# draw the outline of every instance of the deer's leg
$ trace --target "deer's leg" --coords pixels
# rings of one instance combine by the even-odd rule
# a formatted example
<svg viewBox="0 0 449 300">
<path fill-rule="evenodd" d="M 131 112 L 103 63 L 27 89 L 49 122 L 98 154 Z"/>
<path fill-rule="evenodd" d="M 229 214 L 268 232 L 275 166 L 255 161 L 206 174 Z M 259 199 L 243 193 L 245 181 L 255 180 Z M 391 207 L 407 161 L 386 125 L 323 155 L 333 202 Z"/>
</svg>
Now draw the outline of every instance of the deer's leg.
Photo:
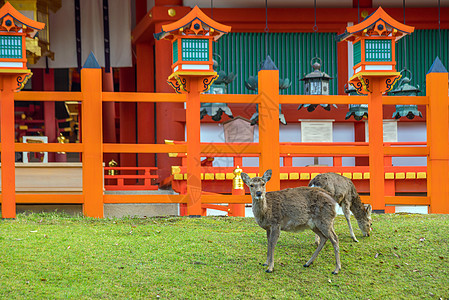
<svg viewBox="0 0 449 300">
<path fill-rule="evenodd" d="M 338 274 L 338 273 L 341 269 L 341 265 L 339 251 L 339 243 L 338 238 L 333 228 L 330 228 L 330 234 L 329 238 L 334 248 L 334 252 L 336 261 L 336 267 L 332 274 Z"/>
<path fill-rule="evenodd" d="M 314 231 L 319 237 L 320 241 L 317 248 L 310 259 L 304 265 L 304 267 L 309 267 L 313 262 L 316 258 L 324 246 L 328 238 L 324 235 L 323 234 L 319 229 L 315 228 Z"/>
<path fill-rule="evenodd" d="M 315 244 L 317 247 L 320 243 L 320 238 L 318 234 L 316 234 L 315 237 Z"/>
<path fill-rule="evenodd" d="M 350 235 L 352 239 L 356 242 L 358 242 L 358 241 L 353 231 L 353 229 L 350 220 L 350 213 L 349 206 L 343 202 L 341 208 L 342 206 L 342 210 L 347 221 L 350 232 Z"/>
<path fill-rule="evenodd" d="M 268 266 L 269 262 L 269 256 L 270 254 L 268 248 L 269 250 L 269 245 L 271 230 L 270 228 L 266 230 L 267 240 L 267 246 L 268 244 L 267 249 L 268 247 L 267 252 L 267 257 L 266 262 L 262 265 L 264 266 Z"/>
<path fill-rule="evenodd" d="M 270 234 L 268 240 L 267 262 L 268 268 L 265 272 L 269 273 L 273 272 L 274 264 L 274 249 L 280 235 L 280 229 L 279 225 L 272 225 L 271 227 Z"/>
</svg>

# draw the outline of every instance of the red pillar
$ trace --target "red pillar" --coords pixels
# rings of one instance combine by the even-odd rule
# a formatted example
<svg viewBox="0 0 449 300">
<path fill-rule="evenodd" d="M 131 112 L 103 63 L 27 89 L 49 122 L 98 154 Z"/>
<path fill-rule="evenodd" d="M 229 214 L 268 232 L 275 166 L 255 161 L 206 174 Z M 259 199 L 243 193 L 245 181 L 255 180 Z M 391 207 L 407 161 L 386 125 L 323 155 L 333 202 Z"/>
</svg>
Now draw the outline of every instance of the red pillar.
<svg viewBox="0 0 449 300">
<path fill-rule="evenodd" d="M 354 132 L 355 142 L 364 142 L 366 141 L 365 132 L 365 122 L 356 121 L 358 122 L 354 122 Z M 355 160 L 355 165 L 358 166 L 368 166 L 369 164 L 369 158 L 367 157 L 356 157 Z"/>
<path fill-rule="evenodd" d="M 165 139 L 181 141 L 185 141 L 184 132 L 184 124 L 180 123 L 175 120 L 175 114 L 180 111 L 183 111 L 184 107 L 183 103 L 156 103 L 156 129 L 157 143 L 163 144 Z M 161 40 L 156 43 L 155 48 L 155 56 L 157 64 L 157 67 L 155 71 L 156 81 L 156 92 L 173 93 L 173 88 L 167 84 L 167 79 L 172 71 L 171 67 L 172 61 L 172 47 L 170 42 L 166 40 Z M 159 178 L 161 180 L 171 175 L 170 169 L 171 165 L 181 165 L 181 160 L 178 158 L 169 158 L 168 155 L 163 154 L 158 156 L 157 162 Z M 155 28 L 155 32 L 162 32 L 162 24 L 156 24 Z"/>
<path fill-rule="evenodd" d="M 55 101 L 44 101 L 44 122 L 45 134 L 48 138 L 48 143 L 53 143 L 57 142 L 57 127 L 55 113 Z M 43 70 L 43 91 L 55 91 L 54 78 L 54 69 L 49 69 L 47 70 Z M 56 153 L 52 152 L 48 152 L 48 162 L 54 162 L 56 157 Z"/>
<path fill-rule="evenodd" d="M 136 70 L 137 92 L 154 92 L 154 58 L 153 43 L 140 43 L 136 44 Z M 137 140 L 139 144 L 152 144 L 155 142 L 154 115 L 154 103 L 141 103 L 137 103 Z M 138 154 L 138 165 L 144 167 L 155 166 L 155 158 L 154 154 Z"/>
<path fill-rule="evenodd" d="M 120 124 L 119 128 L 120 132 L 120 143 L 135 144 L 136 142 L 136 103 L 120 102 L 119 107 Z M 120 92 L 135 92 L 135 67 L 128 67 L 126 68 L 120 68 L 119 75 L 119 80 Z M 136 154 L 121 153 L 120 158 L 119 165 L 123 167 L 132 167 L 136 166 Z"/>
<path fill-rule="evenodd" d="M 103 143 L 116 143 L 115 109 L 115 102 L 102 102 L 103 118 Z M 104 68 L 102 68 L 102 90 L 106 92 L 114 92 L 113 74 L 111 67 L 109 72 L 106 72 Z M 111 159 L 118 160 L 117 154 L 111 153 L 104 153 L 104 161 L 106 165 Z"/>
</svg>

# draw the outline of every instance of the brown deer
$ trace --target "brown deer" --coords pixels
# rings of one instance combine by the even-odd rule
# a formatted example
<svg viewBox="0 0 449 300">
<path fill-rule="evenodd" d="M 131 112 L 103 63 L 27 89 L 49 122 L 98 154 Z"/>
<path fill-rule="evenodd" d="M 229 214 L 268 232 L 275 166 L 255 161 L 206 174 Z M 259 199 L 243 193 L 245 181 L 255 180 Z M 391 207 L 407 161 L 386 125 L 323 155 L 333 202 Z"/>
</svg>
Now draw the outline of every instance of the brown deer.
<svg viewBox="0 0 449 300">
<path fill-rule="evenodd" d="M 266 184 L 270 179 L 272 174 L 272 170 L 267 170 L 262 177 L 256 177 L 251 179 L 246 173 L 242 173 L 241 176 L 245 184 L 249 187 L 252 198 L 252 209 L 255 219 L 259 226 L 266 230 L 268 244 L 267 259 L 264 265 L 269 267 L 265 272 L 272 273 L 274 266 L 274 249 L 280 235 L 281 230 L 294 232 L 303 230 L 309 228 L 317 234 L 320 238 L 320 243 L 310 259 L 306 263 L 303 267 L 309 267 L 316 258 L 329 238 L 334 248 L 334 252 L 336 261 L 336 268 L 332 273 L 337 274 L 341 269 L 338 238 L 333 227 L 333 221 L 336 216 L 335 205 L 335 200 L 324 190 L 319 188 L 303 187 L 292 188 L 278 191 L 266 192 Z"/>
<path fill-rule="evenodd" d="M 364 236 L 369 236 L 371 229 L 371 215 L 372 209 L 370 204 L 366 205 L 366 208 L 362 203 L 360 197 L 352 181 L 348 178 L 335 173 L 323 173 L 318 175 L 309 182 L 309 187 L 319 187 L 329 192 L 335 200 L 341 207 L 347 221 L 352 239 L 356 242 L 358 241 L 353 231 L 350 220 L 350 210 L 353 213 Z M 317 244 L 318 242 L 318 238 L 316 238 Z"/>
</svg>

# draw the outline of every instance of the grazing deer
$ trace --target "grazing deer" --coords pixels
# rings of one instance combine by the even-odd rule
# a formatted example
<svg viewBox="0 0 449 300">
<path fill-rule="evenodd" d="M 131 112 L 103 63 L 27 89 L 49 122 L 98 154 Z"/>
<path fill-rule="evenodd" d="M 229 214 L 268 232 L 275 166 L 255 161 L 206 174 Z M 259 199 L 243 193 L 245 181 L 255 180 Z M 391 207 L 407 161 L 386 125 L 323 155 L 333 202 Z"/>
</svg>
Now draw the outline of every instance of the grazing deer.
<svg viewBox="0 0 449 300">
<path fill-rule="evenodd" d="M 241 176 L 245 184 L 249 187 L 252 198 L 252 209 L 255 219 L 259 226 L 266 230 L 268 243 L 267 258 L 265 265 L 269 267 L 265 272 L 272 273 L 274 266 L 274 249 L 280 235 L 280 231 L 299 231 L 309 228 L 317 234 L 321 238 L 320 243 L 310 259 L 306 263 L 303 267 L 309 267 L 316 258 L 329 238 L 334 248 L 334 252 L 336 261 L 336 268 L 332 273 L 337 274 L 341 269 L 338 238 L 333 227 L 333 222 L 336 215 L 334 199 L 325 191 L 319 188 L 303 187 L 294 188 L 270 192 L 266 192 L 266 184 L 270 179 L 272 174 L 272 170 L 267 170 L 262 177 L 256 177 L 251 179 L 246 173 L 242 173 Z"/>
<path fill-rule="evenodd" d="M 324 173 L 318 175 L 309 182 L 309 187 L 319 187 L 329 192 L 338 204 L 341 206 L 349 227 L 351 237 L 356 243 L 358 241 L 353 231 L 350 220 L 350 210 L 353 213 L 364 236 L 369 236 L 371 229 L 371 216 L 372 208 L 369 204 L 364 207 L 354 185 L 350 179 L 341 175 L 334 173 Z M 315 239 L 318 243 L 318 238 Z"/>
</svg>

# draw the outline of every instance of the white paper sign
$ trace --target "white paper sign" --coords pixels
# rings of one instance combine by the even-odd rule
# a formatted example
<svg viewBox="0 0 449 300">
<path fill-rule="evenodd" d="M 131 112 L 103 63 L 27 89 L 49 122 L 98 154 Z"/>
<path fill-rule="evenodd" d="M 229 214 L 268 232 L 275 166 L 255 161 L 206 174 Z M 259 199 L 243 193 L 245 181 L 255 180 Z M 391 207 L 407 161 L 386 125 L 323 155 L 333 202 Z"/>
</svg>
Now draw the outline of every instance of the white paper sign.
<svg viewBox="0 0 449 300">
<path fill-rule="evenodd" d="M 334 120 L 299 120 L 301 123 L 301 142 L 333 142 L 333 124 Z"/>
<path fill-rule="evenodd" d="M 398 141 L 397 134 L 397 121 L 395 120 L 383 120 L 383 141 L 386 142 L 396 142 Z M 369 130 L 368 123 L 369 122 L 365 121 L 365 138 L 366 142 L 369 142 Z"/>
</svg>

